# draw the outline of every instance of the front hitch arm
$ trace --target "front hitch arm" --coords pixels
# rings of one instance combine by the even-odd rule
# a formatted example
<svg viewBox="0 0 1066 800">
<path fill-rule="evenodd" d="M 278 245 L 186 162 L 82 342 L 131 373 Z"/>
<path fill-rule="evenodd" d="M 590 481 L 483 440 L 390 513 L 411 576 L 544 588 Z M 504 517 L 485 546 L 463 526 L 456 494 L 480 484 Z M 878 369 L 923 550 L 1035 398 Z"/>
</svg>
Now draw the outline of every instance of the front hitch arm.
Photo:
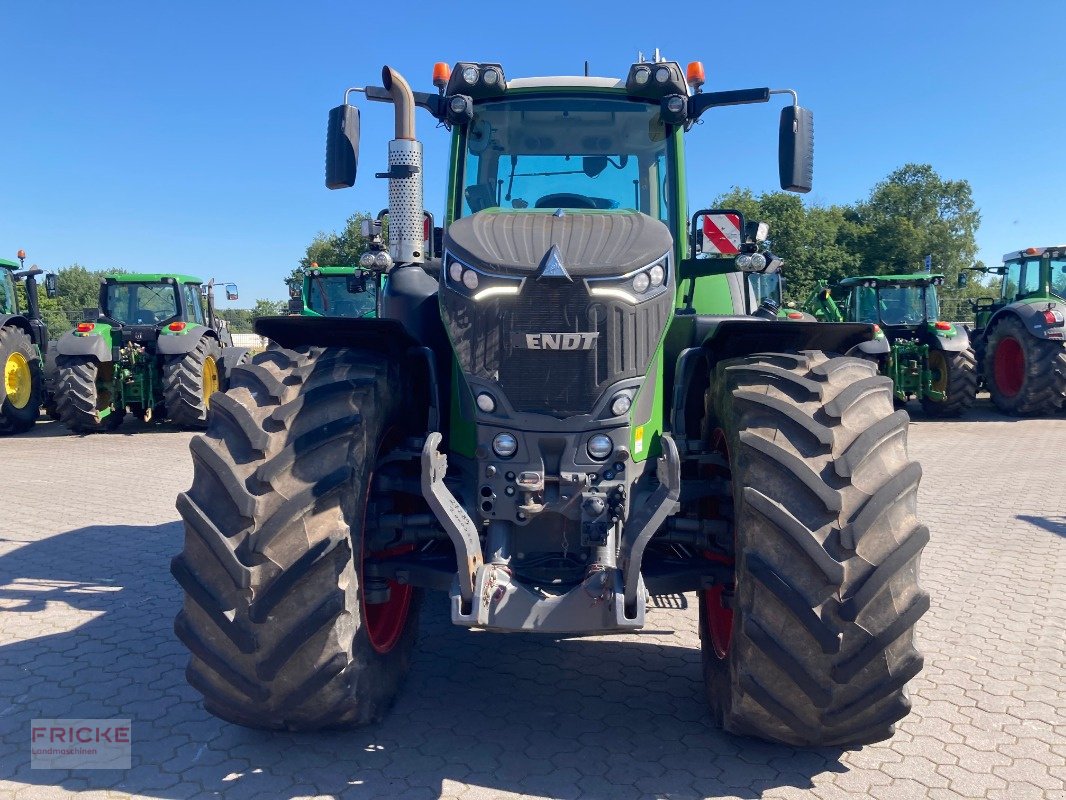
<svg viewBox="0 0 1066 800">
<path fill-rule="evenodd" d="M 421 455 L 421 487 L 423 496 L 437 519 L 454 545 L 458 570 L 457 576 L 460 596 L 464 604 L 468 606 L 473 600 L 475 573 L 484 561 L 477 528 L 466 511 L 446 486 L 444 480 L 447 469 L 447 457 L 437 450 L 442 440 L 441 433 L 434 431 L 427 436 Z"/>
<path fill-rule="evenodd" d="M 667 519 L 678 511 L 681 488 L 680 460 L 677 447 L 670 435 L 664 433 L 660 439 L 664 451 L 657 464 L 657 477 L 660 484 L 650 497 L 626 523 L 622 535 L 619 560 L 624 576 L 624 602 L 627 615 L 635 608 L 640 580 L 641 563 L 646 545 Z"/>
</svg>

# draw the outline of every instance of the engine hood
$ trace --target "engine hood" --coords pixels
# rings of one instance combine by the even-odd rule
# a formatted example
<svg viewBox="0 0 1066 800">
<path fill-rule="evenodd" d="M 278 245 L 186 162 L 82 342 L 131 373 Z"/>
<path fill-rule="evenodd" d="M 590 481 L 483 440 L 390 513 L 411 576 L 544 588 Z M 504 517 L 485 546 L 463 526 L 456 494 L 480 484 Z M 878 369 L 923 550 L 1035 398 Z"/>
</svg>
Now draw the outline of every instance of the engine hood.
<svg viewBox="0 0 1066 800">
<path fill-rule="evenodd" d="M 555 212 L 486 210 L 458 220 L 448 227 L 445 239 L 445 251 L 471 266 L 504 275 L 528 275 L 538 272 L 545 264 L 553 247 L 564 270 L 573 277 L 597 277 L 619 275 L 647 266 L 671 250 L 673 243 L 669 230 L 662 222 L 640 212 L 603 212 L 559 211 Z"/>
</svg>

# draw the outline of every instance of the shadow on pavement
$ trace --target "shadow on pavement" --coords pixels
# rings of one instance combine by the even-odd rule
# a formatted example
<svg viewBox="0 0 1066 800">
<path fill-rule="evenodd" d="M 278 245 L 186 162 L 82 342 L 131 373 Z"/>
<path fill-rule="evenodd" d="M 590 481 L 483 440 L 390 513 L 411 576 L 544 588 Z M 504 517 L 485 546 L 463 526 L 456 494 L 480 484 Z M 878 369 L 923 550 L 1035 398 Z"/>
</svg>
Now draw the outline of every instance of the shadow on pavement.
<svg viewBox="0 0 1066 800">
<path fill-rule="evenodd" d="M 1015 518 L 1045 530 L 1062 537 L 1066 537 L 1066 515 L 1045 517 L 1030 515 L 1017 515 Z"/>
<path fill-rule="evenodd" d="M 0 786 L 56 786 L 69 791 L 104 788 L 161 798 L 186 798 L 203 791 L 231 798 L 328 794 L 359 798 L 436 797 L 470 784 L 484 789 L 563 798 L 713 797 L 724 794 L 754 799 L 771 787 L 809 788 L 818 773 L 847 771 L 839 749 L 801 750 L 727 736 L 714 728 L 704 707 L 699 651 L 652 634 L 637 642 L 611 639 L 557 639 L 463 631 L 450 625 L 443 595 L 428 596 L 418 651 L 406 687 L 391 714 L 379 725 L 354 731 L 299 735 L 259 732 L 224 723 L 206 714 L 184 679 L 185 652 L 170 628 L 182 596 L 168 573 L 169 557 L 180 549 L 181 525 L 176 522 L 149 527 L 93 526 L 28 543 L 0 557 L 0 630 L 7 644 L 0 646 L 0 763 L 7 764 Z M 28 741 L 31 718 L 132 718 L 133 768 L 128 771 L 31 771 Z M 52 633 L 25 639 L 28 631 Z M 652 617 L 650 628 L 669 620 Z"/>
</svg>

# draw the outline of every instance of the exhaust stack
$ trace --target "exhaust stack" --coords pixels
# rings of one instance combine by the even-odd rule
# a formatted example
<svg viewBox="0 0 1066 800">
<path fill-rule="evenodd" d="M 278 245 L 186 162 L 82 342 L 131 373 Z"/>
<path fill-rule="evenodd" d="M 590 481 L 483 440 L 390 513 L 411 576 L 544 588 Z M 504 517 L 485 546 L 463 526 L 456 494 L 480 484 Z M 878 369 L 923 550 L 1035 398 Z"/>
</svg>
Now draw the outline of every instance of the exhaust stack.
<svg viewBox="0 0 1066 800">
<path fill-rule="evenodd" d="M 415 137 L 414 113 L 415 109 L 413 93 L 408 83 L 398 72 L 387 66 L 382 69 L 383 86 L 392 96 L 395 109 L 395 139 L 389 142 L 388 150 L 389 182 L 388 198 L 389 212 L 389 253 L 394 263 L 423 263 L 425 258 L 422 144 Z"/>
</svg>

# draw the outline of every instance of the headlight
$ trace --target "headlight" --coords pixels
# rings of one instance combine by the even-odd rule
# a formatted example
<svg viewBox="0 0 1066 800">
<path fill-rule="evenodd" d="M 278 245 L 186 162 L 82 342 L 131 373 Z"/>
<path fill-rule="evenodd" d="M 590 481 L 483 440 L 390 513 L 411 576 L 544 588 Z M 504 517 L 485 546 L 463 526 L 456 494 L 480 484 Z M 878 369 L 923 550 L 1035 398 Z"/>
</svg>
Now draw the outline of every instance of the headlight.
<svg viewBox="0 0 1066 800">
<path fill-rule="evenodd" d="M 636 304 L 658 296 L 664 291 L 668 282 L 668 254 L 650 265 L 618 277 L 586 279 L 591 296 L 608 297 L 624 301 L 631 304 Z"/>
<path fill-rule="evenodd" d="M 610 409 L 613 416 L 620 416 L 626 414 L 632 406 L 632 398 L 630 394 L 626 392 L 622 392 L 615 395 L 612 400 Z"/>
<path fill-rule="evenodd" d="M 472 270 L 465 270 L 462 274 L 462 281 L 464 286 L 472 291 L 478 287 L 479 281 L 477 273 Z"/>
<path fill-rule="evenodd" d="M 670 80 L 671 75 L 670 70 L 666 67 L 659 67 L 655 72 L 655 79 L 657 83 L 664 84 Z"/>
<path fill-rule="evenodd" d="M 518 444 L 515 435 L 508 433 L 501 433 L 496 435 L 492 441 L 492 448 L 494 453 L 501 458 L 510 458 L 516 453 Z"/>
<path fill-rule="evenodd" d="M 510 276 L 495 275 L 491 273 L 481 272 L 468 266 L 449 254 L 446 257 L 446 285 L 452 290 L 475 301 L 481 301 L 493 298 L 518 295 L 524 279 Z"/>
<path fill-rule="evenodd" d="M 647 84 L 651 76 L 651 72 L 649 68 L 645 67 L 638 67 L 633 74 L 633 79 L 636 84 L 641 85 Z"/>
<path fill-rule="evenodd" d="M 493 397 L 489 393 L 482 392 L 477 395 L 476 400 L 476 404 L 481 411 L 487 413 L 491 413 L 495 411 L 496 407 L 496 403 Z"/>
<path fill-rule="evenodd" d="M 613 451 L 613 442 L 606 434 L 595 434 L 589 439 L 587 447 L 587 452 L 593 459 L 601 461 L 607 459 Z"/>
<path fill-rule="evenodd" d="M 373 268 L 375 261 L 375 254 L 371 252 L 367 252 L 362 255 L 359 260 L 359 266 L 366 268 Z"/>
<path fill-rule="evenodd" d="M 489 68 L 484 73 L 483 80 L 486 85 L 493 86 L 499 83 L 500 77 L 499 73 L 496 69 Z"/>
<path fill-rule="evenodd" d="M 478 77 L 478 71 L 476 67 L 469 66 L 462 70 L 462 79 L 468 84 L 473 85 L 477 83 Z"/>
<path fill-rule="evenodd" d="M 452 280 L 456 282 L 461 282 L 463 269 L 459 263 L 453 261 L 449 268 L 449 274 Z"/>
<path fill-rule="evenodd" d="M 657 287 L 663 283 L 665 276 L 665 272 L 662 266 L 656 264 L 648 273 L 652 287 Z"/>
<path fill-rule="evenodd" d="M 749 270 L 751 266 L 751 255 L 745 253 L 737 256 L 735 263 L 740 270 Z"/>
<path fill-rule="evenodd" d="M 752 269 L 757 270 L 762 270 L 766 265 L 766 259 L 761 253 L 756 253 L 751 256 L 751 261 L 750 261 Z"/>
<path fill-rule="evenodd" d="M 388 252 L 380 251 L 374 256 L 374 265 L 380 269 L 386 269 L 392 266 L 392 260 Z"/>
<path fill-rule="evenodd" d="M 639 294 L 642 294 L 648 290 L 650 283 L 650 279 L 647 273 L 642 272 L 634 277 L 632 285 L 634 290 Z"/>
</svg>

